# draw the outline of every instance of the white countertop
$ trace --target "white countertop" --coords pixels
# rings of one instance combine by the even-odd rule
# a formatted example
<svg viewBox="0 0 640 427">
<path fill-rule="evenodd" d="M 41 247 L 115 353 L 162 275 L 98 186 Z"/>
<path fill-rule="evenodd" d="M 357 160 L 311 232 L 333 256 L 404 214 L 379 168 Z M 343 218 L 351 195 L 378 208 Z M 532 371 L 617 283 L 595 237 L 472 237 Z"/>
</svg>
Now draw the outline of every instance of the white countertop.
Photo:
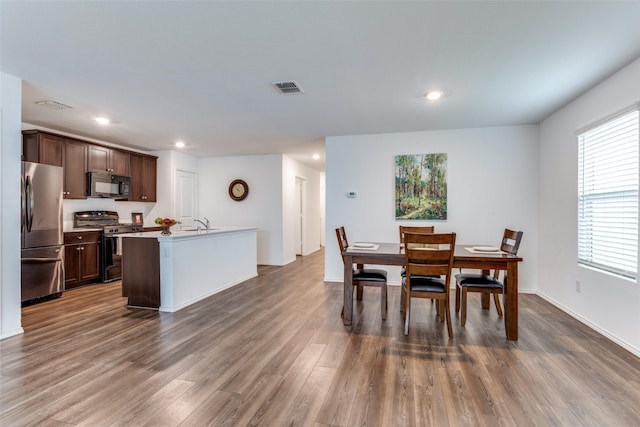
<svg viewBox="0 0 640 427">
<path fill-rule="evenodd" d="M 80 227 L 78 228 L 63 228 L 63 232 L 65 233 L 70 232 L 79 232 L 98 231 L 103 231 L 103 227 Z"/>
<path fill-rule="evenodd" d="M 222 226 L 221 226 L 216 226 L 207 231 L 208 230 L 203 229 L 199 231 L 195 230 L 171 230 L 171 235 L 165 236 L 161 235 L 161 231 L 129 233 L 119 234 L 118 237 L 154 238 L 161 241 L 166 240 L 178 240 L 196 238 L 210 237 L 237 232 L 250 231 L 256 231 L 257 227 Z"/>
</svg>

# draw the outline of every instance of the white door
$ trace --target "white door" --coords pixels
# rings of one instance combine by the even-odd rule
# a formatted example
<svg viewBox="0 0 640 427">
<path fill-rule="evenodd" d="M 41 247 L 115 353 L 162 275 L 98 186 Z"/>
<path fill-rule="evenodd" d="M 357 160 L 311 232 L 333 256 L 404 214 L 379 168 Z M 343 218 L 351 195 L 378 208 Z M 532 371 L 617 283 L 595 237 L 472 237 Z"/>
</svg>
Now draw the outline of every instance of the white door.
<svg viewBox="0 0 640 427">
<path fill-rule="evenodd" d="M 295 216 L 295 234 L 295 245 L 296 255 L 302 255 L 303 233 L 303 187 L 303 179 L 296 177 L 295 198 L 295 210 L 294 214 Z"/>
<path fill-rule="evenodd" d="M 181 222 L 181 227 L 194 227 L 194 220 L 197 216 L 197 187 L 196 174 L 186 171 L 178 170 L 176 176 L 176 219 Z"/>
</svg>

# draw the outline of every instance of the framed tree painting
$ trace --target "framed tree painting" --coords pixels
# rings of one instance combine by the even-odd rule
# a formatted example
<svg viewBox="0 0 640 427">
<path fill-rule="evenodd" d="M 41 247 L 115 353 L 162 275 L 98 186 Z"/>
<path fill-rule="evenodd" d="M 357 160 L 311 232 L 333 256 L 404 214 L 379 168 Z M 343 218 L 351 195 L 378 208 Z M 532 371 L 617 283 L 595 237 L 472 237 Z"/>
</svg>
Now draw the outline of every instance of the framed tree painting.
<svg viewBox="0 0 640 427">
<path fill-rule="evenodd" d="M 401 155 L 395 156 L 395 177 L 396 203 L 395 208 L 397 220 L 447 220 L 447 153 L 437 153 L 435 154 Z"/>
</svg>

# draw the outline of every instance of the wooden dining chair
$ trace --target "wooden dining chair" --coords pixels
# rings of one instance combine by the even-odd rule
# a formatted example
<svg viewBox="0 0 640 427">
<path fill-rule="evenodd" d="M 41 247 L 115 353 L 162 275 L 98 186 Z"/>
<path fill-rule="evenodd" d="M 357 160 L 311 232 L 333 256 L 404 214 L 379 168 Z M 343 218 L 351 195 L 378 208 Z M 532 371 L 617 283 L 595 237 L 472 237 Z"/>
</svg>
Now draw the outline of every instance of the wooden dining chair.
<svg viewBox="0 0 640 427">
<path fill-rule="evenodd" d="M 387 303 L 387 272 L 383 270 L 377 269 L 364 268 L 363 264 L 358 264 L 354 270 L 353 268 L 353 284 L 357 292 L 357 300 L 362 300 L 363 296 L 363 286 L 375 286 L 380 288 L 381 292 L 381 314 L 382 320 L 386 320 L 388 304 Z M 336 234 L 341 254 L 349 245 L 345 230 L 342 226 L 336 229 Z M 344 313 L 344 306 L 341 312 Z"/>
<path fill-rule="evenodd" d="M 424 234 L 429 234 L 435 232 L 435 226 L 407 226 L 399 225 L 399 231 L 401 247 L 404 247 L 404 233 L 406 232 Z M 403 266 L 400 273 L 402 279 L 406 274 L 406 267 Z M 404 301 L 404 287 L 402 287 L 401 292 L 401 301 Z M 401 305 L 401 313 L 402 311 L 402 303 Z"/>
<path fill-rule="evenodd" d="M 407 226 L 399 225 L 400 244 L 404 244 L 404 233 L 407 232 L 411 233 L 428 234 L 435 232 L 435 226 Z"/>
<path fill-rule="evenodd" d="M 504 289 L 507 283 L 506 271 L 503 283 L 499 280 L 500 270 L 495 270 L 493 275 L 471 273 L 455 275 L 456 283 L 455 308 L 457 314 L 461 311 L 461 324 L 463 327 L 466 323 L 467 305 L 467 292 L 476 292 L 490 295 L 493 294 L 496 309 L 499 317 L 503 316 L 499 295 L 504 293 Z M 514 231 L 509 229 L 505 229 L 500 247 L 500 251 L 513 255 L 517 255 L 523 233 L 522 231 Z"/>
<path fill-rule="evenodd" d="M 421 298 L 430 298 L 435 300 L 438 314 L 442 323 L 446 320 L 449 338 L 453 338 L 450 313 L 450 293 L 449 286 L 455 246 L 456 233 L 436 234 L 417 234 L 404 232 L 406 275 L 402 282 L 404 299 L 401 303 L 404 322 L 404 334 L 408 336 L 411 310 L 411 299 L 416 297 Z"/>
</svg>

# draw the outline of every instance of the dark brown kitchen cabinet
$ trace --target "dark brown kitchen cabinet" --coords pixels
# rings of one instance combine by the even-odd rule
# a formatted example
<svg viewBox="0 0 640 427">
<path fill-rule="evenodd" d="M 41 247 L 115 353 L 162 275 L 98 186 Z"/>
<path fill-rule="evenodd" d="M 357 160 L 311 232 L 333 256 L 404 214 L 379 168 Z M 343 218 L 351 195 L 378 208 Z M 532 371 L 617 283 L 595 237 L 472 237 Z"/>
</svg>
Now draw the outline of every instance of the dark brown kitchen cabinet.
<svg viewBox="0 0 640 427">
<path fill-rule="evenodd" d="M 67 199 L 86 199 L 86 143 L 74 139 L 37 130 L 23 131 L 23 160 L 63 167 L 64 180 L 63 185 L 63 196 Z"/>
<path fill-rule="evenodd" d="M 160 284 L 160 266 L 159 243 L 156 239 L 146 238 L 122 237 L 123 264 L 122 267 L 122 296 L 128 298 L 128 305 L 132 306 L 154 308 L 159 308 L 161 303 Z"/>
<path fill-rule="evenodd" d="M 100 172 L 131 177 L 131 195 L 129 201 L 156 202 L 156 189 L 157 157 L 108 147 L 77 139 L 33 129 L 23 131 L 23 160 L 32 162 L 49 164 L 63 167 L 64 173 L 63 196 L 67 199 L 87 199 L 87 171 Z"/>
<path fill-rule="evenodd" d="M 157 162 L 157 158 L 152 156 L 141 155 L 130 153 L 131 177 L 131 194 L 128 201 L 156 202 L 156 184 Z"/>
<path fill-rule="evenodd" d="M 31 162 L 40 163 L 63 167 L 64 159 L 64 150 L 65 138 L 37 131 L 23 131 L 23 160 Z"/>
<path fill-rule="evenodd" d="M 129 152 L 92 144 L 88 144 L 87 149 L 87 161 L 88 171 L 102 172 L 109 173 L 116 175 L 129 176 L 130 166 L 130 156 Z"/>
<path fill-rule="evenodd" d="M 84 231 L 82 232 L 68 232 L 64 233 L 65 250 L 65 290 L 100 281 L 100 251 L 101 231 Z"/>
<path fill-rule="evenodd" d="M 86 199 L 87 195 L 86 164 L 86 148 L 87 144 L 68 139 L 65 144 L 64 157 L 64 183 L 63 190 L 64 198 L 69 199 Z"/>
</svg>

